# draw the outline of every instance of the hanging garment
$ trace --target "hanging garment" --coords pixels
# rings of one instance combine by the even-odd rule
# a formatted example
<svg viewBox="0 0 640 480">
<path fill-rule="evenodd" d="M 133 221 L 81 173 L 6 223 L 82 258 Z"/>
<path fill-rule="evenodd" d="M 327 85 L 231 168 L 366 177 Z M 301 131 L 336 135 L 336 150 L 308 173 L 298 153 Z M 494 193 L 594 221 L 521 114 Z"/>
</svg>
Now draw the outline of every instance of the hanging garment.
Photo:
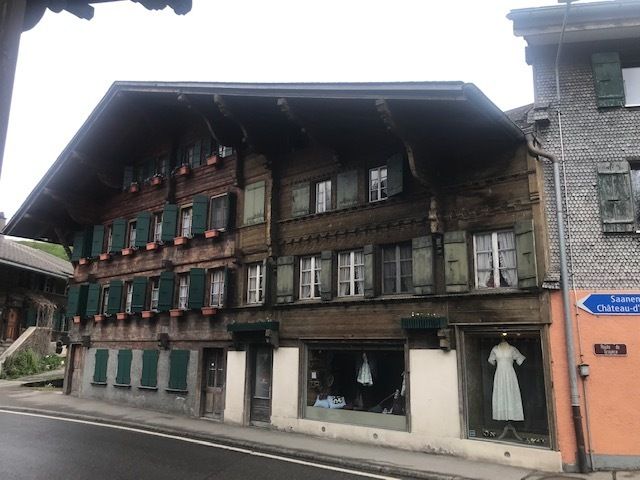
<svg viewBox="0 0 640 480">
<path fill-rule="evenodd" d="M 357 379 L 358 383 L 364 386 L 373 386 L 373 380 L 370 367 L 368 362 L 366 353 L 363 353 L 362 358 L 362 364 L 358 372 Z"/>
<path fill-rule="evenodd" d="M 497 366 L 494 377 L 492 400 L 492 419 L 497 420 L 508 421 L 507 420 L 520 421 L 524 420 L 523 408 L 520 390 L 516 374 L 513 365 L 514 360 L 519 366 L 523 363 L 526 357 L 521 354 L 516 348 L 505 341 L 503 341 L 492 348 L 488 361 L 492 365 Z"/>
</svg>

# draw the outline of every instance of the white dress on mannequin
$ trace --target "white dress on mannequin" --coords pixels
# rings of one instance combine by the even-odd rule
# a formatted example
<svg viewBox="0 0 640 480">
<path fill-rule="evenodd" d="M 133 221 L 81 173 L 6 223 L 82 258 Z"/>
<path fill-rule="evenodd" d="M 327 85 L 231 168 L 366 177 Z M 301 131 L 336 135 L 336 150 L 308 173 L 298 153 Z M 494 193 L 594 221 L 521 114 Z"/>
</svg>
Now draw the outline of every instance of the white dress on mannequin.
<svg viewBox="0 0 640 480">
<path fill-rule="evenodd" d="M 488 361 L 492 365 L 497 366 L 494 377 L 494 381 L 492 399 L 492 416 L 494 420 L 509 421 L 507 420 L 520 421 L 524 420 L 522 401 L 520 390 L 516 374 L 513 365 L 514 360 L 519 366 L 523 363 L 526 357 L 521 354 L 516 348 L 505 341 L 503 341 L 492 348 Z"/>
</svg>

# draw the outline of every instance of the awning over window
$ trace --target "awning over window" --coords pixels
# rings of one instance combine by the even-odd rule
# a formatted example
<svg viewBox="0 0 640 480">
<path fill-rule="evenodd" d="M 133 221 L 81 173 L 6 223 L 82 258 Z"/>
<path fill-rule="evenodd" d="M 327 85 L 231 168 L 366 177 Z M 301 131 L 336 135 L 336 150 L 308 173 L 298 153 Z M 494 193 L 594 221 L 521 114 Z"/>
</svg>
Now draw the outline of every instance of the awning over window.
<svg viewBox="0 0 640 480">
<path fill-rule="evenodd" d="M 443 316 L 413 316 L 401 319 L 401 327 L 406 330 L 426 330 L 447 328 L 448 324 L 448 319 Z"/>
</svg>

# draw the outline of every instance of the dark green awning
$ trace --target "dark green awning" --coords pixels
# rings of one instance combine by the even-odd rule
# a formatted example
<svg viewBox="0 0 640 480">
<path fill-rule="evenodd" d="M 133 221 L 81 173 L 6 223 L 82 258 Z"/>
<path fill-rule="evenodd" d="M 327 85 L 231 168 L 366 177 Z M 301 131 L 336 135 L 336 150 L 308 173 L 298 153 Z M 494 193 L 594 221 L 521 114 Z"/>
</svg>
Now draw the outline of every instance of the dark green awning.
<svg viewBox="0 0 640 480">
<path fill-rule="evenodd" d="M 263 322 L 243 323 L 234 323 L 227 325 L 227 332 L 252 332 L 270 330 L 279 330 L 279 322 L 275 321 L 261 321 Z"/>
<path fill-rule="evenodd" d="M 448 325 L 448 321 L 447 317 L 441 316 L 411 316 L 413 317 L 401 318 L 401 327 L 406 330 L 418 330 L 437 329 L 446 328 Z"/>
</svg>

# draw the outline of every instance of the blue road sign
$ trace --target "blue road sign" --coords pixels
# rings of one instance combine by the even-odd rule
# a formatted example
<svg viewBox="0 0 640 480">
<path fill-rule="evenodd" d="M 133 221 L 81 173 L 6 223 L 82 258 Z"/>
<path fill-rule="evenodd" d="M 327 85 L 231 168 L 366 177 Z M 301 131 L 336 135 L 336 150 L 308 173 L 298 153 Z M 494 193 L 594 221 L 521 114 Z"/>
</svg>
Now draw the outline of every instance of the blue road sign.
<svg viewBox="0 0 640 480">
<path fill-rule="evenodd" d="M 577 306 L 590 313 L 596 315 L 640 315 L 640 293 L 594 293 L 587 296 L 578 301 Z"/>
</svg>

